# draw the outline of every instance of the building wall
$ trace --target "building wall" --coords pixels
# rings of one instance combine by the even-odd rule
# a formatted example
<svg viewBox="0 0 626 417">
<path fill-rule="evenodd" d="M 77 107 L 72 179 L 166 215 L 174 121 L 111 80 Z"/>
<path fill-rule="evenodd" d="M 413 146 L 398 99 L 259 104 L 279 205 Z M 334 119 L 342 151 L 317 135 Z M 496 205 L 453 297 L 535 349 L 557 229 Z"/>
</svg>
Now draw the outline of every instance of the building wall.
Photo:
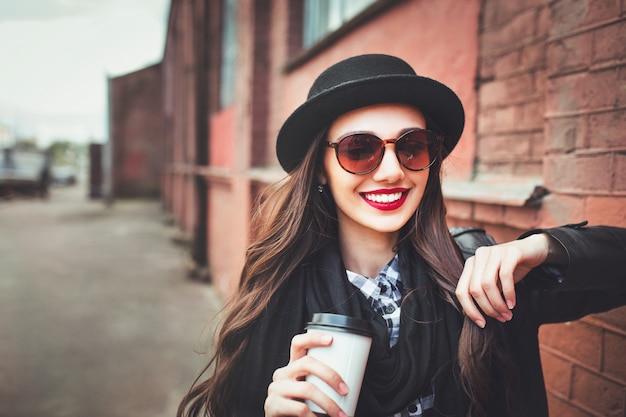
<svg viewBox="0 0 626 417">
<path fill-rule="evenodd" d="M 159 180 L 163 157 L 163 134 L 161 65 L 157 64 L 123 76 L 113 78 L 110 82 L 112 130 L 111 138 L 114 155 L 113 162 L 113 194 L 118 197 L 157 196 L 161 187 Z"/>
<path fill-rule="evenodd" d="M 184 239 L 192 241 L 197 221 L 197 198 L 195 190 L 195 171 L 197 163 L 196 144 L 196 121 L 197 115 L 195 110 L 196 98 L 199 92 L 195 90 L 195 64 L 200 57 L 194 55 L 194 7 L 196 2 L 185 0 L 172 2 L 163 62 L 163 75 L 162 80 L 164 92 L 163 110 L 165 123 L 165 143 L 164 168 L 161 180 L 164 205 L 170 212 Z"/>
<path fill-rule="evenodd" d="M 488 0 L 483 3 L 479 43 L 476 175 L 472 182 L 481 184 L 482 200 L 459 198 L 459 192 L 447 196 L 451 223 L 481 225 L 501 240 L 513 238 L 523 229 L 551 226 L 588 220 L 592 224 L 626 225 L 626 169 L 625 165 L 626 135 L 615 130 L 626 128 L 626 29 L 624 4 L 617 1 L 598 2 L 567 0 L 555 1 L 511 2 Z M 542 326 L 540 336 L 551 416 L 623 416 L 626 379 L 626 361 L 621 353 L 626 349 L 626 309 L 621 308 L 608 313 L 590 316 L 577 322 Z M 530 198 L 536 190 L 548 194 L 537 203 Z M 502 193 L 501 184 L 507 184 L 508 192 Z"/>
<path fill-rule="evenodd" d="M 329 37 L 322 46 L 302 51 L 302 1 L 293 0 L 238 1 L 238 60 L 235 102 L 226 108 L 219 108 L 221 0 L 173 0 L 163 66 L 166 148 L 162 182 L 164 204 L 185 234 L 204 251 L 208 274 L 225 299 L 235 290 L 249 237 L 249 219 L 258 190 L 283 176 L 274 154 L 275 137 L 286 116 L 303 101 L 314 78 L 331 63 L 357 53 L 384 52 L 399 55 L 412 64 L 420 74 L 439 79 L 457 91 L 465 107 L 467 122 L 461 143 L 446 162 L 444 180 L 449 225 L 475 225 L 483 227 L 500 241 L 516 238 L 522 230 L 582 221 L 626 226 L 626 132 L 625 6 L 618 0 L 529 0 L 521 2 L 498 0 L 382 1 L 383 6 L 355 23 L 351 29 Z M 626 309 L 620 309 L 566 324 L 545 326 L 540 335 L 551 413 L 556 416 L 624 415 L 626 365 L 623 355 L 626 332 Z"/>
</svg>

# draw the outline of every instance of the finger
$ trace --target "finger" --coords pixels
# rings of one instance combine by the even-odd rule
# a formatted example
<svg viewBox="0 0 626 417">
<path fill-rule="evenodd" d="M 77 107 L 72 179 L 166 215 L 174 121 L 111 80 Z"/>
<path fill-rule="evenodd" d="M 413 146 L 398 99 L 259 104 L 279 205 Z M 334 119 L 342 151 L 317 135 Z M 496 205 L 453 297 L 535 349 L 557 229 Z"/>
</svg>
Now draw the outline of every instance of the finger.
<svg viewBox="0 0 626 417">
<path fill-rule="evenodd" d="M 332 336 L 319 332 L 306 332 L 308 333 L 299 334 L 293 337 L 292 340 L 290 350 L 290 361 L 294 361 L 306 355 L 309 349 L 315 347 L 329 346 L 333 342 Z"/>
<path fill-rule="evenodd" d="M 295 398 L 296 397 L 288 397 L 289 393 L 284 391 L 282 388 L 283 383 L 272 383 L 268 388 L 268 395 L 264 404 L 265 417 L 281 417 L 286 416 L 309 417 L 314 417 L 315 415 L 303 401 Z M 293 384 L 289 384 L 288 388 L 293 386 Z"/>
<path fill-rule="evenodd" d="M 455 294 L 466 316 L 472 320 L 477 325 L 482 328 L 484 328 L 486 323 L 485 319 L 478 309 L 473 299 L 469 293 L 469 283 L 473 276 L 475 257 L 471 257 L 466 260 L 465 265 L 456 287 Z"/>
<path fill-rule="evenodd" d="M 481 309 L 483 313 L 502 322 L 510 320 L 511 314 L 509 309 L 503 297 L 501 287 L 500 270 L 502 259 L 505 259 L 507 255 L 507 249 L 497 246 L 479 248 L 476 252 L 477 266 L 480 272 L 470 284 L 470 292 Z"/>
<path fill-rule="evenodd" d="M 296 361 L 290 363 L 285 367 L 277 369 L 273 375 L 273 381 L 277 382 L 282 381 L 288 381 L 301 380 L 311 375 L 316 377 L 328 385 L 340 395 L 345 395 L 349 392 L 349 388 L 339 374 L 333 369 L 324 363 L 310 356 L 306 356 Z"/>
<path fill-rule="evenodd" d="M 500 315 L 492 305 L 489 297 L 489 293 L 495 285 L 497 292 L 497 285 L 494 280 L 490 282 L 493 276 L 493 266 L 489 263 L 491 248 L 485 247 L 480 247 L 475 251 L 474 260 L 474 267 L 471 279 L 468 283 L 468 292 L 484 315 L 492 317 L 496 317 Z"/>
<path fill-rule="evenodd" d="M 341 416 L 342 411 L 339 406 L 335 402 L 313 383 L 306 381 L 295 381 L 281 380 L 283 381 L 273 382 L 268 388 L 268 396 L 266 400 L 266 414 L 268 410 L 272 411 L 272 415 L 288 415 L 307 416 L 312 415 L 311 409 L 302 401 L 306 400 L 311 401 L 321 408 L 330 416 Z M 280 410 L 279 414 L 276 410 Z"/>
<path fill-rule="evenodd" d="M 515 278 L 514 274 L 517 264 L 513 257 L 507 257 L 503 262 L 500 268 L 500 278 L 502 293 L 507 306 L 511 310 L 515 307 L 516 303 Z"/>
</svg>

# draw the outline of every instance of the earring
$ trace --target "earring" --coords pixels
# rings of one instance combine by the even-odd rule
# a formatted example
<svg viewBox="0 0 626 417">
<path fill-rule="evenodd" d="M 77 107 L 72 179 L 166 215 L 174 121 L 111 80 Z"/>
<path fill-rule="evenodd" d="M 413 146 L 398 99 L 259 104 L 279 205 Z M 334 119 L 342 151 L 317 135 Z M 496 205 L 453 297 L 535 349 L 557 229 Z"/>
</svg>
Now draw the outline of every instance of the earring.
<svg viewBox="0 0 626 417">
<path fill-rule="evenodd" d="M 323 193 L 324 191 L 323 187 L 322 185 L 318 185 L 317 188 L 317 189 L 319 193 Z"/>
</svg>

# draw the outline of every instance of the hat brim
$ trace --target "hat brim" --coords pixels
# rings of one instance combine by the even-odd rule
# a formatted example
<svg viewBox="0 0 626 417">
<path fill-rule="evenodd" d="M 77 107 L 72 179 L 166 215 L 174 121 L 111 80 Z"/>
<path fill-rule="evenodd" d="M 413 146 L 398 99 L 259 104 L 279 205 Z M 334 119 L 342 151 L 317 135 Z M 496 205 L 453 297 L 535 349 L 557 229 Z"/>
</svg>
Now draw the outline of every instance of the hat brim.
<svg viewBox="0 0 626 417">
<path fill-rule="evenodd" d="M 420 109 L 432 126 L 426 127 L 444 136 L 444 147 L 448 154 L 454 149 L 461 135 L 464 125 L 464 109 L 458 97 L 450 88 L 439 82 L 428 78 L 415 75 L 387 75 L 345 83 L 325 91 L 309 99 L 295 110 L 287 119 L 279 131 L 276 144 L 277 157 L 284 170 L 289 173 L 300 164 L 316 137 L 330 126 L 332 122 L 341 115 L 352 110 L 376 104 L 391 103 L 408 104 Z"/>
</svg>

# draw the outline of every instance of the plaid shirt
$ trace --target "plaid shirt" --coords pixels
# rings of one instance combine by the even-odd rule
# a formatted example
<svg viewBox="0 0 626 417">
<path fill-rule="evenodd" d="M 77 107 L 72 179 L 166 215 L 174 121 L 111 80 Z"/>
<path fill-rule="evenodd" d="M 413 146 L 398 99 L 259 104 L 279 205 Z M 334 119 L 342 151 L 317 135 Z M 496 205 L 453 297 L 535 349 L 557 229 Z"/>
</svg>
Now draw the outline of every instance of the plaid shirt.
<svg viewBox="0 0 626 417">
<path fill-rule="evenodd" d="M 349 281 L 364 294 L 376 312 L 380 314 L 386 322 L 389 336 L 389 343 L 392 348 L 397 342 L 399 334 L 400 322 L 400 313 L 403 289 L 402 283 L 398 270 L 398 254 L 386 265 L 375 279 L 369 279 L 359 274 L 347 270 L 346 273 Z M 404 410 L 393 415 L 393 417 L 417 417 L 422 416 L 422 411 L 431 408 L 434 402 L 434 394 L 418 399 L 412 403 Z"/>
<path fill-rule="evenodd" d="M 390 347 L 394 346 L 398 340 L 400 323 L 400 308 L 402 297 L 402 283 L 399 276 L 398 269 L 398 256 L 396 255 L 382 270 L 375 279 L 369 279 L 361 275 L 351 271 L 347 271 L 348 280 L 363 293 L 370 302 L 375 311 L 379 313 L 387 323 Z"/>
</svg>

